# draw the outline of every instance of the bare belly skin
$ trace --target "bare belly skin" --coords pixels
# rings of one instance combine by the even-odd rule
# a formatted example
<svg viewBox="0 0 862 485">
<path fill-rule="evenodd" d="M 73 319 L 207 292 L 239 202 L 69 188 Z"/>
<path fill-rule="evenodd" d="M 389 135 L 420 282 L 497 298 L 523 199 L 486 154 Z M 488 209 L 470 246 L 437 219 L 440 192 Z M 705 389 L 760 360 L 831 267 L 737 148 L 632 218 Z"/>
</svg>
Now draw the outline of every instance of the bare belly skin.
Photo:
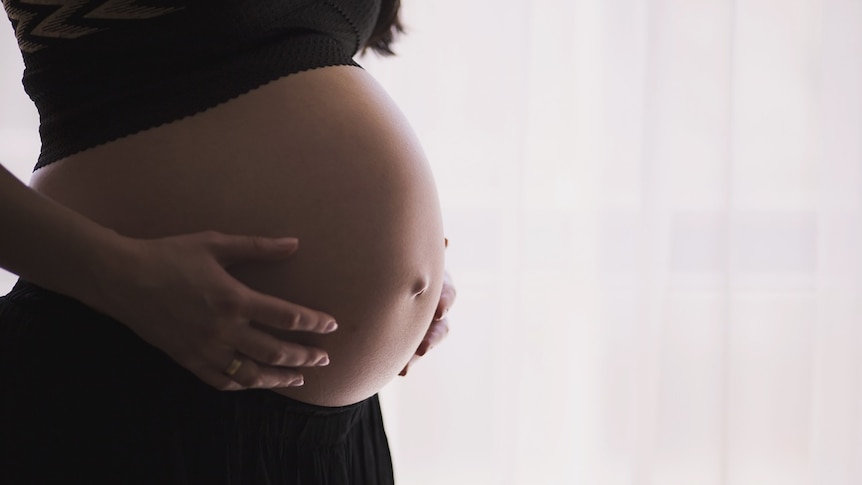
<svg viewBox="0 0 862 485">
<path fill-rule="evenodd" d="M 332 66 L 288 76 L 199 114 L 117 140 L 74 155 L 38 170 L 31 179 L 32 188 L 110 228 L 129 236 L 150 238 L 212 229 L 228 233 L 299 237 L 301 249 L 285 262 L 230 267 L 231 273 L 254 289 L 332 314 L 339 323 L 339 330 L 331 335 L 293 334 L 284 336 L 328 351 L 332 363 L 327 367 L 304 370 L 305 386 L 276 391 L 295 399 L 328 407 L 355 403 L 377 392 L 401 370 L 419 344 L 431 320 L 440 295 L 444 266 L 444 238 L 439 202 L 431 171 L 413 132 L 397 107 L 367 72 L 352 66 Z"/>
</svg>

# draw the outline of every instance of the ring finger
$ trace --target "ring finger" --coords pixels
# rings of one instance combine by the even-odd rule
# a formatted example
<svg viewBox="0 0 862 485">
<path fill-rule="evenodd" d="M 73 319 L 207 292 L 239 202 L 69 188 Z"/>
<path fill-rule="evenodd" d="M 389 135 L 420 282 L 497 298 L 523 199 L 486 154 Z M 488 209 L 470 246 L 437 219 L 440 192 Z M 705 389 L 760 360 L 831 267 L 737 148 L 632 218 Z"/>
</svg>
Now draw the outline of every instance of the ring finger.
<svg viewBox="0 0 862 485">
<path fill-rule="evenodd" d="M 224 367 L 223 373 L 228 374 L 229 370 L 235 371 L 228 377 L 245 388 L 258 388 L 267 389 L 298 386 L 304 384 L 302 374 L 295 369 L 283 367 L 275 367 L 261 364 L 242 354 L 236 353 Z"/>
<path fill-rule="evenodd" d="M 282 340 L 252 327 L 246 327 L 237 332 L 234 340 L 237 351 L 253 359 L 261 365 L 287 367 L 295 367 L 328 365 L 329 361 L 328 356 L 323 350 Z"/>
</svg>

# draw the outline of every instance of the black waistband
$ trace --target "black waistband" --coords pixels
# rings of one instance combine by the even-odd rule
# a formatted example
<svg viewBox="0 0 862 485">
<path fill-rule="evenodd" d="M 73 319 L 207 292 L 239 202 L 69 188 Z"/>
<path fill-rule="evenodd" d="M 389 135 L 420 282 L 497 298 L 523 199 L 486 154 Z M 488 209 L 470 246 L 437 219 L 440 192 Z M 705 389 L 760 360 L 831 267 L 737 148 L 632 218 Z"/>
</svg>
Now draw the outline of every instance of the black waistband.
<svg viewBox="0 0 862 485">
<path fill-rule="evenodd" d="M 9 332 L 14 326 L 18 334 L 22 328 L 28 327 L 37 331 L 43 328 L 47 338 L 60 340 L 73 346 L 75 337 L 101 340 L 103 344 L 122 346 L 130 352 L 142 352 L 155 353 L 121 323 L 99 312 L 72 298 L 41 287 L 23 279 L 19 279 L 8 294 L 0 299 L 0 334 L 10 337 Z M 339 415 L 346 425 L 369 406 L 377 406 L 377 396 L 350 405 L 334 407 L 322 406 L 303 402 L 265 390 L 248 390 L 241 393 L 258 394 L 257 399 L 271 406 L 290 408 L 290 412 L 313 417 L 327 418 Z M 164 355 L 158 352 L 160 359 L 164 360 Z M 334 430 L 340 430 L 342 426 L 334 426 Z M 211 390 L 221 395 L 223 391 Z M 150 359 L 149 355 L 142 359 Z"/>
</svg>

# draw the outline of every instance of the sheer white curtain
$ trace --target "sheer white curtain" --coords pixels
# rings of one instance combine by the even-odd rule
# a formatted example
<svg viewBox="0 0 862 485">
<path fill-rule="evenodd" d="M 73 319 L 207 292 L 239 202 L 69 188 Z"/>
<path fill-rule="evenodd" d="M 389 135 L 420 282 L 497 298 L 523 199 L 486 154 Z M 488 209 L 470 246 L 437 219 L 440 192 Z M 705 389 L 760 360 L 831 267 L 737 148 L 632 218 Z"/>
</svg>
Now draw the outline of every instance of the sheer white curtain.
<svg viewBox="0 0 862 485">
<path fill-rule="evenodd" d="M 404 0 L 404 18 L 411 31 L 397 47 L 399 58 L 359 60 L 380 79 L 410 118 L 434 166 L 449 240 L 448 265 L 459 291 L 449 339 L 384 392 L 384 407 L 400 484 L 855 485 L 862 483 L 862 4 L 858 0 Z M 35 119 L 18 84 L 20 69 L 10 30 L 1 40 L 0 159 L 26 177 L 36 155 Z"/>
</svg>

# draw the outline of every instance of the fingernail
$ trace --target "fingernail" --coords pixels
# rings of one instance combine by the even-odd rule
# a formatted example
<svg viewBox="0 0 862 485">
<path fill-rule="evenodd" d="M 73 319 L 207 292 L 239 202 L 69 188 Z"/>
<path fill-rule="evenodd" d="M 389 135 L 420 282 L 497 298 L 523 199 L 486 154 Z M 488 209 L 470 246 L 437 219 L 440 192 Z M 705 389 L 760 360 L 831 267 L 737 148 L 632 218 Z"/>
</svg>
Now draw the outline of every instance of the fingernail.
<svg viewBox="0 0 862 485">
<path fill-rule="evenodd" d="M 298 387 L 304 385 L 304 378 L 300 377 L 300 378 L 291 382 L 290 386 L 293 387 Z"/>
<path fill-rule="evenodd" d="M 315 364 L 317 366 L 324 366 L 329 365 L 330 361 L 328 357 L 329 356 L 323 356 L 322 358 L 318 360 Z"/>
<path fill-rule="evenodd" d="M 337 323 L 335 321 L 331 321 L 326 324 L 324 331 L 327 333 L 335 331 L 338 327 Z"/>
</svg>

